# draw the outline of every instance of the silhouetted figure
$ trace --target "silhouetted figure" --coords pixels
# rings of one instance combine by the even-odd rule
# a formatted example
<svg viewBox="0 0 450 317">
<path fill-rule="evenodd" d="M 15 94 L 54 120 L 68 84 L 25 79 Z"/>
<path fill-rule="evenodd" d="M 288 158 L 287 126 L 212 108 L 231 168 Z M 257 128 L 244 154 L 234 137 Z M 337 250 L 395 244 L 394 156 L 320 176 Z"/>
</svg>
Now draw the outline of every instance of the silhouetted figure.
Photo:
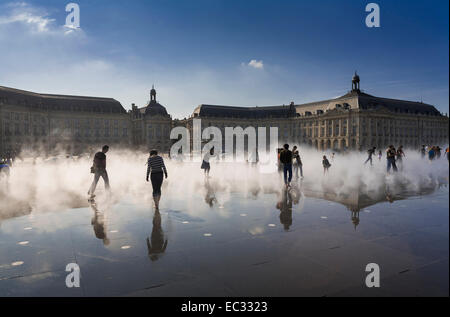
<svg viewBox="0 0 450 317">
<path fill-rule="evenodd" d="M 326 156 L 324 154 L 323 158 L 322 163 L 324 170 L 324 175 L 327 171 L 328 172 L 329 167 L 331 167 L 331 165 Z"/>
<path fill-rule="evenodd" d="M 151 235 L 151 237 L 146 239 L 148 251 L 148 255 L 151 260 L 154 261 L 158 260 L 161 255 L 165 252 L 169 240 L 165 239 L 161 224 L 161 217 L 159 209 L 155 209 L 153 220 L 153 225 Z"/>
<path fill-rule="evenodd" d="M 107 237 L 105 226 L 105 217 L 103 212 L 99 211 L 95 201 L 93 198 L 90 205 L 94 212 L 94 215 L 91 220 L 91 224 L 93 228 L 95 236 L 99 239 L 102 240 L 104 245 L 109 245 L 109 240 Z"/>
<path fill-rule="evenodd" d="M 292 154 L 293 152 L 293 164 L 294 174 L 297 180 L 299 177 L 299 170 L 300 172 L 300 177 L 303 178 L 303 174 L 302 163 L 299 153 L 298 149 L 297 151 L 297 146 L 294 146 L 293 149 Z"/>
<path fill-rule="evenodd" d="M 441 158 L 441 148 L 438 146 L 436 146 L 435 149 L 436 154 L 436 158 L 439 159 Z"/>
<path fill-rule="evenodd" d="M 389 173 L 392 167 L 395 173 L 396 171 L 397 173 L 398 169 L 396 165 L 396 155 L 397 153 L 395 147 L 392 145 L 390 145 L 386 151 L 387 165 L 387 172 Z"/>
<path fill-rule="evenodd" d="M 427 150 L 426 149 L 425 145 L 422 145 L 420 152 L 421 153 L 421 157 L 424 158 L 426 155 Z"/>
<path fill-rule="evenodd" d="M 283 149 L 280 153 L 280 161 L 283 165 L 283 171 L 285 186 L 288 187 L 290 186 L 290 183 L 292 179 L 292 161 L 293 157 L 292 153 L 289 149 L 289 145 L 288 144 L 284 144 Z"/>
<path fill-rule="evenodd" d="M 363 163 L 365 164 L 370 161 L 370 165 L 373 165 L 373 161 L 372 157 L 375 153 L 375 151 L 376 147 L 372 147 L 374 148 L 368 150 L 367 153 L 368 151 L 368 157 L 366 161 Z"/>
<path fill-rule="evenodd" d="M 209 176 L 210 168 L 210 160 L 214 155 L 214 147 L 213 147 L 209 150 L 211 151 L 206 152 L 203 158 L 202 164 L 200 168 L 204 170 L 205 177 L 207 177 Z"/>
<path fill-rule="evenodd" d="M 382 157 L 382 152 L 383 151 L 379 150 L 378 155 L 379 161 L 381 161 Z"/>
<path fill-rule="evenodd" d="M 153 191 L 153 197 L 155 204 L 155 208 L 159 208 L 159 202 L 161 195 L 161 188 L 163 181 L 163 173 L 166 179 L 168 177 L 167 170 L 165 166 L 163 158 L 159 156 L 157 150 L 150 150 L 150 156 L 147 163 L 148 163 L 146 180 L 148 183 L 150 175 Z"/>
<path fill-rule="evenodd" d="M 436 156 L 435 147 L 433 147 L 435 146 L 431 147 L 428 153 L 428 156 L 430 161 L 434 160 L 435 156 Z"/>
<path fill-rule="evenodd" d="M 397 150 L 396 155 L 396 161 L 401 170 L 403 169 L 403 157 L 405 157 L 405 154 L 403 150 L 403 146 L 401 144 Z"/>
<path fill-rule="evenodd" d="M 292 224 L 292 197 L 290 191 L 286 190 L 282 190 L 282 195 L 281 199 L 282 200 L 277 203 L 277 207 L 280 211 L 280 223 L 284 226 L 284 230 L 288 231 L 290 227 Z"/>
<path fill-rule="evenodd" d="M 94 179 L 92 184 L 88 192 L 88 196 L 89 194 L 91 199 L 95 197 L 94 193 L 99 179 L 101 177 L 103 178 L 105 185 L 105 189 L 109 191 L 110 187 L 108 174 L 106 170 L 106 154 L 109 149 L 109 145 L 104 145 L 101 152 L 97 152 L 94 157 L 93 164 L 91 171 L 94 175 Z"/>
</svg>

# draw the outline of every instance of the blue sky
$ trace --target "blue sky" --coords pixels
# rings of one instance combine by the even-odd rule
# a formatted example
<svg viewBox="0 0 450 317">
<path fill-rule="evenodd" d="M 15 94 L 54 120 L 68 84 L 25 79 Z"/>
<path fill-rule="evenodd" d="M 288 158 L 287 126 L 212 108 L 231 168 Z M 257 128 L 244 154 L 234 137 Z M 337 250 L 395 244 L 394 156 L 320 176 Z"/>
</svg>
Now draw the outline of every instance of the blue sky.
<svg viewBox="0 0 450 317">
<path fill-rule="evenodd" d="M 297 1 L 233 0 L 209 0 L 171 1 L 167 0 L 129 1 L 79 0 L 81 29 L 69 33 L 64 26 L 67 13 L 64 8 L 67 3 L 60 0 L 18 1 L 0 0 L 0 85 L 41 92 L 114 97 L 128 110 L 132 102 L 143 107 L 149 98 L 150 85 L 155 84 L 158 93 L 157 98 L 174 117 L 182 118 L 191 114 L 195 106 L 202 103 L 233 105 L 273 105 L 308 102 L 335 97 L 346 93 L 350 89 L 353 72 L 357 70 L 361 78 L 361 87 L 366 93 L 386 97 L 422 101 L 435 105 L 441 112 L 449 112 L 449 1 L 375 1 L 381 8 L 381 28 L 367 28 L 365 7 L 370 1 L 346 0 Z"/>
</svg>

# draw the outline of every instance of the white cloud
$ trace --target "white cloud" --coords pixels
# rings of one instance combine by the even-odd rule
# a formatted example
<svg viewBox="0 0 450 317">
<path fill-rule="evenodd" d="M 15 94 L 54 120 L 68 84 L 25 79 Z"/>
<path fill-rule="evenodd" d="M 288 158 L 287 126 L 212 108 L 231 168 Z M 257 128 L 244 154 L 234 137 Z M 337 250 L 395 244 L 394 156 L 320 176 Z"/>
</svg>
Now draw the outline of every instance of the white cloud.
<svg viewBox="0 0 450 317">
<path fill-rule="evenodd" d="M 258 69 L 263 69 L 264 67 L 263 61 L 261 60 L 252 59 L 248 64 L 248 66 Z"/>
<path fill-rule="evenodd" d="M 34 33 L 44 33 L 53 32 L 57 30 L 55 23 L 55 19 L 50 18 L 47 12 L 39 8 L 30 5 L 24 2 L 12 2 L 14 3 L 9 3 L 1 7 L 0 8 L 3 13 L 0 17 L 0 25 L 20 24 L 25 27 L 30 31 Z"/>
</svg>

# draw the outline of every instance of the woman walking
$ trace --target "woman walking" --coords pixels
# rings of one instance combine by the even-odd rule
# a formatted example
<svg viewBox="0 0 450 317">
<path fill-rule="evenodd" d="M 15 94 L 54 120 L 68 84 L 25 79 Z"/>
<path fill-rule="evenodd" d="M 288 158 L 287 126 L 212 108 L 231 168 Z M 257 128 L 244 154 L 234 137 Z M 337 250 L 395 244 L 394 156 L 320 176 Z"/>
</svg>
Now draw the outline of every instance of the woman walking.
<svg viewBox="0 0 450 317">
<path fill-rule="evenodd" d="M 329 161 L 325 155 L 323 157 L 322 163 L 324 170 L 324 176 L 328 171 L 329 167 L 331 167 L 331 163 L 330 165 Z"/>
<path fill-rule="evenodd" d="M 149 181 L 149 174 L 151 180 L 153 191 L 153 198 L 155 203 L 155 207 L 158 211 L 159 207 L 159 202 L 161 195 L 161 187 L 163 180 L 163 172 L 166 179 L 168 176 L 167 171 L 164 162 L 163 157 L 159 156 L 157 150 L 150 150 L 150 156 L 148 160 L 148 164 L 146 180 Z"/>
</svg>

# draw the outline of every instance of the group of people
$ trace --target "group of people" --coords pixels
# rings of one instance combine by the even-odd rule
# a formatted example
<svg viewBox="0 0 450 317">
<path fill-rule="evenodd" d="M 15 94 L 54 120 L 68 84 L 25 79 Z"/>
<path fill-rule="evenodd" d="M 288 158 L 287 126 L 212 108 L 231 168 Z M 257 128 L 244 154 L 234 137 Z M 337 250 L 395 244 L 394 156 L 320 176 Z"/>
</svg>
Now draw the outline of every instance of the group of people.
<svg viewBox="0 0 450 317">
<path fill-rule="evenodd" d="M 292 150 L 293 151 L 289 150 L 289 144 L 284 144 L 283 149 L 279 153 L 279 161 L 282 165 L 283 169 L 284 182 L 287 189 L 289 187 L 292 180 L 293 172 L 296 178 L 296 179 L 303 178 L 303 165 L 297 146 L 294 146 Z M 300 171 L 300 176 L 298 175 Z"/>
<path fill-rule="evenodd" d="M 161 188 L 163 181 L 163 177 L 167 178 L 168 176 L 167 170 L 165 166 L 163 158 L 159 156 L 157 150 L 151 150 L 147 163 L 147 171 L 146 180 L 147 182 L 151 181 L 153 189 L 153 197 L 156 209 L 159 209 L 159 202 L 161 194 Z M 94 174 L 94 179 L 88 192 L 89 200 L 92 202 L 95 196 L 94 193 L 98 182 L 101 176 L 104 181 L 106 190 L 109 191 L 110 187 L 108 174 L 106 168 L 106 154 L 109 149 L 109 145 L 104 145 L 101 151 L 96 153 L 93 160 L 93 164 L 90 172 Z"/>
<path fill-rule="evenodd" d="M 422 158 L 424 158 L 428 155 L 429 160 L 432 161 L 435 159 L 440 159 L 441 157 L 441 153 L 442 149 L 438 146 L 430 146 L 422 145 L 422 147 L 420 151 L 421 153 Z M 449 161 L 449 148 L 447 147 L 445 151 L 445 156 Z"/>
</svg>

